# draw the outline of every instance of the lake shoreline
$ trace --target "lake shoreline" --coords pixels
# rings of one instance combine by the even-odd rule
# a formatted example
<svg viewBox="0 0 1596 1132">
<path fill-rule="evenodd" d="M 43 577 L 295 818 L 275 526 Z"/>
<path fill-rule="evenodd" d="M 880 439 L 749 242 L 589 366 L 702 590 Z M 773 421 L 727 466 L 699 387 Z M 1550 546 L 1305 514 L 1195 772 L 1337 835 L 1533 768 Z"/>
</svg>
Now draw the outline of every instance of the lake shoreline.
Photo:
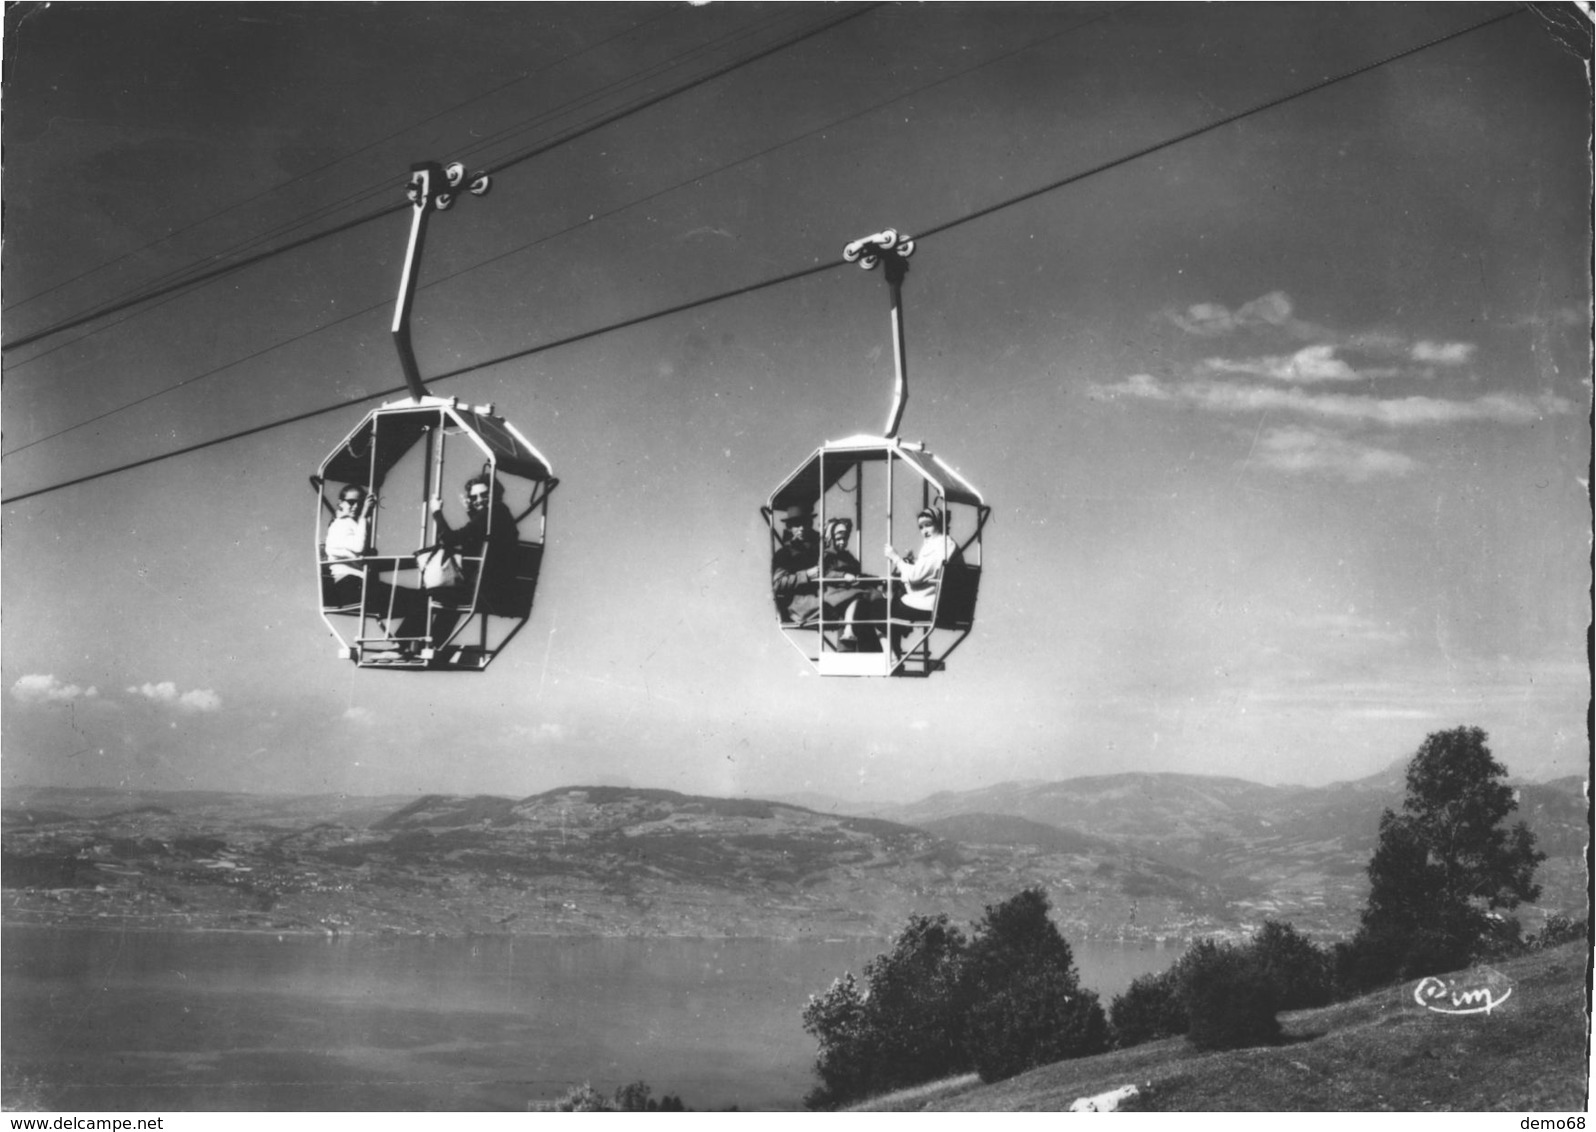
<svg viewBox="0 0 1596 1132">
<path fill-rule="evenodd" d="M 18 918 L 14 911 L 0 915 L 0 927 L 40 930 L 110 930 L 146 933 L 175 933 L 201 935 L 278 936 L 310 939 L 323 938 L 343 938 L 359 940 L 390 939 L 429 939 L 448 940 L 529 938 L 543 940 L 587 940 L 608 939 L 692 941 L 696 942 L 803 943 L 843 944 L 874 941 L 887 946 L 893 937 L 870 934 L 843 936 L 780 936 L 736 933 L 714 934 L 645 931 L 511 930 L 487 931 L 468 928 L 458 931 L 389 928 L 367 929 L 342 929 L 318 926 L 264 927 L 204 924 L 169 924 L 138 917 L 85 919 L 79 918 Z"/>
<path fill-rule="evenodd" d="M 505 928 L 498 930 L 464 929 L 344 928 L 320 925 L 257 926 L 204 923 L 163 923 L 146 916 L 52 917 L 39 911 L 10 908 L 0 914 L 0 926 L 40 930 L 111 930 L 125 932 L 306 938 L 471 940 L 478 939 L 600 940 L 605 939 L 768 943 L 849 944 L 873 942 L 888 948 L 896 935 L 876 932 L 819 936 L 801 931 L 790 935 L 728 932 L 701 933 L 630 929 L 604 930 Z M 1135 950 L 1169 951 L 1176 958 L 1196 939 L 1162 940 L 1130 939 L 1084 935 L 1077 938 L 1066 937 L 1066 942 Z M 1224 932 L 1203 938 L 1220 938 Z"/>
<path fill-rule="evenodd" d="M 701 1111 L 738 1107 L 746 1111 L 796 1111 L 813 1083 L 814 1041 L 801 1027 L 803 1006 L 848 970 L 856 974 L 888 945 L 881 939 L 763 939 L 491 934 L 447 937 L 390 933 L 332 934 L 198 926 L 158 929 L 153 924 L 18 922 L 8 917 L 4 928 L 1 1067 L 9 1096 L 29 1095 L 43 1109 L 260 1109 L 523 1111 L 528 1102 L 549 1102 L 588 1080 L 603 1094 L 639 1079 Z M 1139 975 L 1168 967 L 1174 952 L 1087 943 L 1074 949 L 1083 984 L 1107 1001 Z"/>
</svg>

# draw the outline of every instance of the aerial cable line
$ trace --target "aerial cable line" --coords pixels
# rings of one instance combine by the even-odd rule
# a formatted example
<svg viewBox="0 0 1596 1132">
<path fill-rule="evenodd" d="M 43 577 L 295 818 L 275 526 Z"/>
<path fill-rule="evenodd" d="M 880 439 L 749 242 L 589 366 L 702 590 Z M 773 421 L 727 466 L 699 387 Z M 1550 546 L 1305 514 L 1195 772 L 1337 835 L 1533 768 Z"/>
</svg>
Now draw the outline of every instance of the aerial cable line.
<svg viewBox="0 0 1596 1132">
<path fill-rule="evenodd" d="M 993 213 L 1131 162 L 1316 92 L 1501 21 L 1525 11 L 1522 7 L 1515 7 L 1455 31 L 1444 34 L 1419 45 L 1400 50 L 1371 63 L 1365 64 L 1297 90 L 1212 121 L 1175 136 L 1161 141 L 943 223 L 917 230 L 916 240 L 940 234 Z"/>
<path fill-rule="evenodd" d="M 516 77 L 399 129 L 325 163 L 229 205 L 200 219 L 173 230 L 139 247 L 5 306 L 2 310 L 10 312 L 71 284 L 157 246 L 235 210 L 318 174 L 387 142 L 397 139 L 407 132 L 428 124 L 526 80 L 536 73 L 544 73 L 609 44 L 675 13 L 673 9 L 668 9 L 599 42 L 556 60 L 535 72 L 526 70 Z"/>
<path fill-rule="evenodd" d="M 782 275 L 584 331 L 495 358 L 475 363 L 425 379 L 422 383 L 429 385 L 507 361 L 530 356 L 679 313 L 835 269 L 840 263 L 824 262 Z M 338 411 L 370 400 L 405 393 L 408 387 L 400 385 L 224 435 L 2 499 L 0 505 L 6 505 L 189 454 Z"/>
<path fill-rule="evenodd" d="M 765 17 L 654 64 L 624 79 L 604 84 L 578 98 L 523 120 L 468 148 L 461 156 L 468 156 L 500 138 L 529 130 L 558 116 L 652 78 L 707 52 L 719 50 L 762 31 L 785 16 Z M 286 220 L 263 232 L 208 255 L 205 259 L 212 261 L 231 255 L 237 255 L 338 212 L 344 208 L 388 194 L 392 188 L 392 181 L 386 179 L 347 193 L 337 200 L 325 203 L 294 219 Z M 92 319 L 108 312 L 125 298 L 143 294 L 168 283 L 179 285 L 203 270 L 202 261 L 170 270 L 83 313 L 81 317 Z M 416 124 L 421 125 L 525 79 L 527 75 L 521 77 Z M 404 131 L 399 131 L 353 152 L 358 153 L 401 135 Z M 582 52 L 578 52 L 559 62 L 564 62 L 610 42 L 617 36 Z M 44 351 L 17 364 L 28 364 L 54 351 Z M 111 327 L 99 327 L 73 341 L 79 341 Z"/>
<path fill-rule="evenodd" d="M 658 97 L 646 100 L 634 108 L 603 116 L 567 136 L 561 136 L 487 165 L 484 172 L 495 174 L 523 163 L 575 138 L 592 132 L 621 118 L 650 108 L 660 102 L 718 79 L 733 71 L 777 53 L 797 43 L 822 33 L 879 7 L 882 3 L 867 3 L 844 15 L 820 24 L 745 58 L 717 68 Z"/>
<path fill-rule="evenodd" d="M 485 159 L 476 157 L 497 143 L 524 133 L 555 118 L 559 114 L 597 103 L 611 95 L 642 84 L 674 68 L 682 67 L 697 57 L 727 48 L 767 31 L 777 23 L 787 18 L 787 12 L 732 30 L 716 40 L 707 41 L 687 51 L 647 67 L 626 78 L 600 87 L 558 107 L 502 128 L 480 139 L 476 139 L 458 155 L 474 164 L 485 163 L 489 172 L 504 168 L 503 158 Z"/>
<path fill-rule="evenodd" d="M 657 104 L 773 54 L 875 8 L 881 3 L 871 3 L 843 16 L 820 23 L 749 55 L 724 64 L 657 95 L 649 96 L 576 122 L 530 147 L 508 155 L 489 159 L 475 157 L 495 143 L 550 122 L 559 116 L 651 79 L 700 55 L 719 50 L 765 31 L 786 16 L 782 15 L 746 25 L 655 64 L 623 79 L 602 86 L 569 102 L 540 113 L 479 140 L 462 151 L 461 156 L 481 165 L 483 173 L 496 174 L 630 115 L 653 107 Z M 364 195 L 371 196 L 391 191 L 391 182 L 382 182 Z"/>
<path fill-rule="evenodd" d="M 412 207 L 407 201 L 370 212 L 337 226 L 217 268 L 65 321 L 5 344 L 1 349 L 8 350 L 16 349 L 106 316 L 234 272 L 293 250 L 358 227 L 377 219 Z"/>
<path fill-rule="evenodd" d="M 1430 40 L 1259 104 L 1081 172 L 926 229 L 927 234 L 938 234 L 1158 151 L 1308 95 L 1496 23 L 1525 10 L 1517 7 Z M 424 385 L 439 382 L 653 321 L 846 266 L 841 260 L 823 262 L 777 276 L 649 312 L 451 370 L 424 380 Z M 337 411 L 379 397 L 388 397 L 407 391 L 400 386 L 326 406 L 26 492 L 0 499 L 0 505 L 7 505 L 188 454 Z"/>
<path fill-rule="evenodd" d="M 74 321 L 5 344 L 4 350 L 19 348 L 59 330 L 72 328 L 158 297 L 174 295 L 189 283 L 204 283 L 235 267 L 249 266 L 258 260 L 251 259 L 207 271 L 198 264 L 191 264 L 166 272 L 145 284 L 73 317 Z M 707 51 L 718 50 L 774 24 L 781 16 L 750 23 L 657 63 L 625 79 L 604 84 L 580 98 L 545 111 L 509 128 L 511 133 L 552 119 L 561 113 L 637 84 Z M 211 254 L 207 258 L 213 261 L 225 256 L 236 255 L 337 212 L 344 207 L 390 193 L 391 181 L 386 180 L 346 194 L 337 201 L 329 202 L 296 219 L 287 220 L 255 236 Z M 71 341 L 79 341 L 128 321 L 123 319 L 108 326 L 101 326 Z M 55 351 L 47 350 L 14 364 L 13 368 L 29 364 Z M 289 250 L 302 245 L 293 243 L 278 250 Z M 372 220 L 380 213 L 363 218 Z"/>
<path fill-rule="evenodd" d="M 1120 12 L 1121 6 L 929 82 L 831 120 L 710 171 L 696 173 L 683 180 L 534 239 L 423 284 L 418 290 L 427 290 L 606 219 L 760 159 L 789 146 L 1014 57 L 1039 48 L 1055 40 Z M 391 300 L 386 299 L 296 334 L 161 389 L 5 451 L 2 456 L 7 457 L 148 402 L 352 320 L 391 306 Z"/>
<path fill-rule="evenodd" d="M 722 66 L 659 94 L 602 116 L 555 138 L 489 167 L 485 172 L 494 173 L 513 166 L 717 79 L 866 13 L 882 4 L 869 2 L 847 13 L 795 34 L 774 45 Z M 171 293 L 181 288 L 211 280 L 318 241 L 412 207 L 407 201 L 371 211 L 332 228 L 246 258 L 242 260 L 197 273 L 184 280 L 58 323 L 4 345 L 0 349 L 12 350 L 105 316 Z"/>
<path fill-rule="evenodd" d="M 503 136 L 525 131 L 580 106 L 623 90 L 706 52 L 722 49 L 738 40 L 764 30 L 780 17 L 756 21 L 654 64 L 624 79 L 602 85 L 579 98 L 523 120 L 468 150 L 466 156 Z M 189 282 L 200 284 L 210 281 L 196 273 L 204 270 L 197 264 L 189 264 L 158 276 L 135 289 L 75 317 L 85 321 L 92 321 L 145 301 L 157 295 L 171 301 L 188 293 L 182 288 Z M 345 207 L 392 192 L 392 181 L 386 180 L 349 192 L 337 200 L 321 205 L 298 218 L 284 221 L 262 233 L 211 254 L 207 257 L 212 260 L 230 255 L 236 255 L 337 212 Z M 48 356 L 57 350 L 123 324 L 130 319 L 125 318 L 96 328 L 11 365 L 12 371 Z M 624 32 L 590 48 L 562 59 L 561 64 L 629 33 Z M 6 344 L 5 349 L 19 348 L 37 339 L 38 335 Z M 400 131 L 353 152 L 358 153 L 398 136 L 405 131 Z M 524 75 L 519 78 L 476 97 L 481 98 L 503 89 L 528 77 Z M 467 105 L 473 99 L 416 124 L 420 125 Z M 158 309 L 166 303 L 157 303 L 129 318 Z M 639 24 L 629 31 L 645 25 Z"/>
</svg>

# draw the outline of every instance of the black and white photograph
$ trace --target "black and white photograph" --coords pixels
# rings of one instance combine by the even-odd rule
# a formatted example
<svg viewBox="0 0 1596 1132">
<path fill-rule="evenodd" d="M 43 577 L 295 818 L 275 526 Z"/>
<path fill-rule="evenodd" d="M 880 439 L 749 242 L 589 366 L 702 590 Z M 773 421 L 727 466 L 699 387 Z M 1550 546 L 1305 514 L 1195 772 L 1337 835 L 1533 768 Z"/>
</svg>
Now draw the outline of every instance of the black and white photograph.
<svg viewBox="0 0 1596 1132">
<path fill-rule="evenodd" d="M 16 1127 L 197 1130 L 194 1114 L 913 1113 L 1492 1113 L 1492 1128 L 1582 1129 L 1589 1104 L 1593 341 L 1592 6 L 1587 3 L 125 3 L 25 1 L 4 8 L 0 408 L 0 1105 Z"/>
</svg>

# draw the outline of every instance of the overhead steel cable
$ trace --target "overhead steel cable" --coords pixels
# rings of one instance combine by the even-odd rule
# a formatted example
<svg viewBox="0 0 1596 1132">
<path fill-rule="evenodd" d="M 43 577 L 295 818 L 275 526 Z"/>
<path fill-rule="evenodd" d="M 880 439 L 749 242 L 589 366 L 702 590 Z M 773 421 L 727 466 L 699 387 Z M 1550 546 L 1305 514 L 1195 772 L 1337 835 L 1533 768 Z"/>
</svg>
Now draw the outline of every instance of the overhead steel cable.
<svg viewBox="0 0 1596 1132">
<path fill-rule="evenodd" d="M 133 290 L 80 314 L 80 325 L 146 302 L 156 294 L 166 301 L 152 304 L 125 318 L 98 326 L 79 336 L 10 364 L 12 371 L 31 364 L 59 350 L 120 325 L 190 293 L 189 282 L 197 289 L 218 276 L 202 277 L 203 264 L 189 264 L 159 275 Z M 786 16 L 757 20 L 646 68 L 623 80 L 607 83 L 578 98 L 516 123 L 465 152 L 472 153 L 493 141 L 518 132 L 524 132 L 579 107 L 622 91 L 709 51 L 720 50 L 767 28 Z M 238 255 L 336 213 L 348 206 L 393 192 L 392 180 L 385 180 L 351 192 L 300 217 L 283 222 L 255 236 L 211 254 L 209 260 Z M 32 344 L 28 338 L 6 344 L 5 350 Z M 583 51 L 566 58 L 576 58 Z"/>
<path fill-rule="evenodd" d="M 675 13 L 679 9 L 667 9 L 605 39 L 554 61 L 536 71 L 525 71 L 516 77 L 479 93 L 346 153 L 334 159 L 229 205 L 200 219 L 173 230 L 139 247 L 84 271 L 68 279 L 9 304 L 2 309 L 9 312 L 160 245 L 222 216 L 325 171 L 387 142 L 395 140 L 411 130 L 421 127 L 498 93 L 528 79 L 534 74 L 546 72 L 610 44 Z"/>
<path fill-rule="evenodd" d="M 1295 100 L 1492 25 L 1524 11 L 1520 6 L 1451 32 L 1221 118 L 1099 165 L 933 226 L 919 230 L 918 241 L 1058 189 Z M 423 381 L 429 385 L 544 352 L 846 266 L 839 258 L 717 293 L 690 300 L 451 370 Z M 406 392 L 403 385 L 340 402 L 1 499 L 0 505 L 7 505 L 199 451 L 337 411 L 371 400 Z"/>
<path fill-rule="evenodd" d="M 831 270 L 842 264 L 822 263 L 772 278 L 588 330 L 424 379 L 422 384 L 429 385 L 504 362 L 534 355 L 672 315 Z M 0 505 L 8 505 L 45 494 L 203 450 L 331 413 L 374 399 L 406 393 L 408 386 L 400 385 L 252 427 L 6 498 L 0 500 Z"/>
<path fill-rule="evenodd" d="M 486 171 L 492 174 L 513 166 L 696 88 L 851 20 L 882 5 L 878 3 L 867 3 L 839 16 L 790 36 L 778 43 L 689 80 L 659 94 L 602 116 L 554 139 L 490 166 Z M 61 322 L 4 345 L 3 350 L 12 350 L 198 283 L 211 280 L 411 207 L 407 202 L 372 210 L 335 227 L 243 259 L 199 273 L 184 280 Z"/>
<path fill-rule="evenodd" d="M 401 202 L 369 212 L 337 226 L 214 269 L 65 321 L 5 344 L 2 348 L 8 352 L 118 312 L 220 277 L 363 225 L 372 221 L 410 208 L 409 203 Z"/>
<path fill-rule="evenodd" d="M 526 133 L 564 113 L 586 106 L 598 104 L 607 97 L 625 89 L 638 86 L 674 67 L 680 67 L 690 60 L 733 45 L 767 31 L 777 23 L 788 18 L 789 13 L 782 13 L 759 22 L 750 24 L 727 33 L 718 40 L 710 41 L 680 55 L 643 69 L 625 80 L 597 89 L 552 110 L 521 122 L 509 125 L 471 143 L 458 157 L 473 164 L 485 163 L 486 172 L 497 172 L 520 160 L 512 153 L 509 157 L 483 158 L 475 156 L 487 151 L 496 144 Z"/>
<path fill-rule="evenodd" d="M 690 177 L 517 246 L 434 279 L 417 289 L 427 290 L 604 220 L 763 158 L 782 149 L 915 96 L 1038 48 L 1118 13 L 1122 5 L 1091 18 L 860 109 L 832 119 L 754 153 Z M 274 343 L 193 376 L 5 451 L 2 457 L 8 457 L 189 386 L 314 335 L 391 306 L 392 300 L 385 299 Z"/>
<path fill-rule="evenodd" d="M 502 138 L 525 132 L 583 106 L 635 86 L 709 52 L 722 50 L 761 32 L 788 17 L 784 14 L 761 18 L 663 60 L 621 80 L 606 83 L 577 98 L 523 120 L 468 148 L 461 156 L 467 156 Z M 360 203 L 392 192 L 392 180 L 384 180 L 347 193 L 337 200 L 323 204 L 301 216 L 280 223 L 266 231 L 206 256 L 211 263 L 224 257 L 238 255 Z M 204 269 L 204 261 L 173 269 L 82 313 L 81 318 L 93 320 L 111 311 L 125 299 L 148 293 L 169 283 L 175 288 L 197 278 Z M 123 319 L 106 326 L 98 327 L 71 341 L 79 341 L 129 320 Z M 55 351 L 47 349 L 12 366 L 27 365 Z"/>
<path fill-rule="evenodd" d="M 1338 74 L 1297 90 L 1212 121 L 1182 133 L 959 217 L 950 221 L 916 230 L 917 241 L 940 234 L 993 213 L 1126 164 L 1329 87 L 1522 13 L 1526 9 L 1516 6 L 1463 28 L 1442 35 L 1416 46 L 1400 50 L 1375 61 Z"/>
</svg>

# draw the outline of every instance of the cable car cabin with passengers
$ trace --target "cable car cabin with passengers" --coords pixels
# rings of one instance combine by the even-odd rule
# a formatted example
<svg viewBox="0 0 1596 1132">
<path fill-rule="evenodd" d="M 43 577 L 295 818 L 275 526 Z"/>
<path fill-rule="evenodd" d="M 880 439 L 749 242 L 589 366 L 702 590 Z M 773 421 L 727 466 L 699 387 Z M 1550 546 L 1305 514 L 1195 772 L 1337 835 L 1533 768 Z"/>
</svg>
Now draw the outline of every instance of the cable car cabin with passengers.
<svg viewBox="0 0 1596 1132">
<path fill-rule="evenodd" d="M 901 293 L 915 241 L 889 228 L 846 245 L 843 258 L 869 271 L 880 263 L 890 291 L 895 374 L 894 398 L 882 436 L 861 435 L 823 445 L 778 487 L 761 510 L 771 530 L 772 590 L 781 631 L 823 676 L 926 676 L 945 667 L 946 659 L 972 630 L 982 568 L 982 536 L 991 511 L 977 489 L 920 443 L 903 442 L 896 433 L 908 398 Z"/>
<path fill-rule="evenodd" d="M 468 407 L 453 399 L 427 397 L 388 403 L 372 411 L 322 463 L 311 483 L 318 493 L 318 566 L 322 618 L 341 645 L 340 656 L 364 667 L 483 670 L 530 617 L 544 550 L 548 496 L 557 482 L 543 456 L 490 406 Z"/>
<path fill-rule="evenodd" d="M 458 163 L 421 162 L 413 166 L 407 189 L 412 221 L 391 331 L 411 397 L 375 408 L 328 456 L 309 480 L 317 495 L 319 605 L 323 621 L 340 643 L 340 656 L 362 667 L 483 670 L 529 620 L 545 546 L 548 495 L 558 483 L 542 455 L 490 405 L 469 408 L 457 399 L 427 396 L 411 341 L 409 324 L 428 219 L 463 196 L 487 194 L 491 179 Z M 456 490 L 462 511 L 452 509 Z"/>
<path fill-rule="evenodd" d="M 982 568 L 982 538 L 990 510 L 977 489 L 923 446 L 893 438 L 862 435 L 824 444 L 777 488 L 762 511 L 771 529 L 772 589 L 781 631 L 822 676 L 925 676 L 944 667 L 947 658 L 972 630 Z"/>
</svg>

